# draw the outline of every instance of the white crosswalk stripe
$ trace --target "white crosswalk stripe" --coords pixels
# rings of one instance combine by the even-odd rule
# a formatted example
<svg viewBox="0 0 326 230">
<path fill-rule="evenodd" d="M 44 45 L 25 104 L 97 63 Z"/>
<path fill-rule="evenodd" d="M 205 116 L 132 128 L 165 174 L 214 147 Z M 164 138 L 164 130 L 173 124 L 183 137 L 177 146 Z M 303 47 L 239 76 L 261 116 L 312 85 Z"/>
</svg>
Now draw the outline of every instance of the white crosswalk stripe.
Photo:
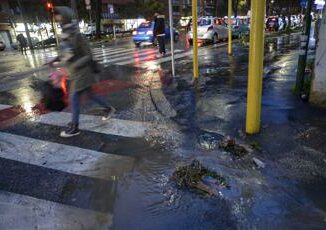
<svg viewBox="0 0 326 230">
<path fill-rule="evenodd" d="M 112 63 L 121 64 L 121 61 L 130 60 L 132 60 L 131 64 L 132 63 L 136 60 L 134 59 L 144 58 L 148 57 L 147 58 L 151 55 L 153 55 L 157 54 L 157 51 L 155 50 L 147 50 L 149 51 L 144 51 L 136 53 L 126 53 L 113 55 L 109 57 L 103 56 L 103 57 L 102 61 L 99 62 L 103 64 Z"/>
<path fill-rule="evenodd" d="M 0 110 L 2 110 L 7 109 L 13 107 L 9 105 L 4 105 L 0 104 Z"/>
<path fill-rule="evenodd" d="M 86 115 L 80 115 L 80 129 L 90 131 L 106 134 L 121 136 L 126 137 L 144 137 L 147 131 L 152 127 L 152 123 L 134 121 L 115 119 L 110 119 L 106 121 L 102 121 L 100 116 Z M 32 121 L 44 124 L 53 125 L 63 127 L 65 127 L 71 119 L 71 114 L 66 112 L 52 112 L 54 113 L 49 113 L 41 116 L 37 118 L 33 118 Z"/>
<path fill-rule="evenodd" d="M 133 160 L 132 158 L 103 153 L 71 146 L 44 141 L 17 135 L 0 132 L 0 140 L 1 146 L 0 157 L 8 159 L 22 162 L 43 167 L 57 170 L 73 174 L 106 180 L 112 180 L 112 177 L 120 175 L 125 171 L 132 167 Z"/>
<path fill-rule="evenodd" d="M 9 192 L 0 192 L 0 229 L 5 230 L 20 229 L 24 229 L 28 230 L 33 229 L 68 229 L 72 230 L 83 229 L 108 229 L 112 224 L 112 215 L 107 213 L 103 213 L 91 210 L 87 210 L 53 202 L 24 195 L 17 194 Z"/>
<path fill-rule="evenodd" d="M 120 56 L 131 56 L 144 54 L 150 52 L 157 52 L 157 50 L 155 49 L 148 49 L 136 50 L 135 52 L 135 49 L 127 49 L 123 51 L 119 51 L 103 52 L 94 54 L 94 57 L 100 59 L 104 57 L 108 57 L 112 58 Z"/>
<path fill-rule="evenodd" d="M 37 137 L 31 137 L 0 130 L 0 166 L 6 160 L 19 164 L 13 171 L 17 172 L 17 168 L 30 165 L 36 168 L 31 171 L 25 169 L 23 178 L 40 169 L 49 171 L 49 175 L 45 175 L 47 183 L 57 186 L 59 182 L 59 188 L 48 186 L 44 196 L 39 190 L 30 192 L 26 191 L 25 181 L 18 181 L 7 183 L 4 175 L 14 173 L 2 167 L 2 173 L 0 177 L 0 229 L 21 229 L 81 229 L 107 229 L 112 225 L 113 205 L 105 201 L 101 203 L 91 201 L 95 199 L 101 200 L 105 198 L 93 196 L 115 197 L 107 190 L 101 191 L 102 186 L 111 186 L 114 192 L 118 177 L 119 178 L 134 167 L 135 159 L 130 156 L 123 156 L 74 146 L 53 141 L 42 140 Z M 150 123 L 115 119 L 103 122 L 100 116 L 86 115 L 81 115 L 80 120 L 82 130 L 123 137 L 134 138 L 144 137 L 147 130 L 153 127 Z M 30 118 L 29 122 L 54 126 L 65 126 L 71 117 L 70 113 L 61 112 L 42 115 L 35 119 Z M 70 186 L 83 186 L 85 181 L 99 180 L 100 186 L 94 189 L 94 194 L 88 191 L 88 186 L 84 191 L 75 190 L 71 195 L 73 200 L 59 199 L 63 192 L 62 189 L 70 183 L 77 183 Z M 0 104 L 0 112 L 9 109 L 14 106 Z M 64 179 L 62 182 L 55 177 L 56 172 Z M 84 205 L 84 199 L 90 203 Z M 75 178 L 70 181 L 64 178 Z M 30 180 L 39 181 L 35 177 Z M 80 197 L 79 193 L 84 195 L 86 197 Z M 100 190 L 100 194 L 95 193 Z"/>
</svg>

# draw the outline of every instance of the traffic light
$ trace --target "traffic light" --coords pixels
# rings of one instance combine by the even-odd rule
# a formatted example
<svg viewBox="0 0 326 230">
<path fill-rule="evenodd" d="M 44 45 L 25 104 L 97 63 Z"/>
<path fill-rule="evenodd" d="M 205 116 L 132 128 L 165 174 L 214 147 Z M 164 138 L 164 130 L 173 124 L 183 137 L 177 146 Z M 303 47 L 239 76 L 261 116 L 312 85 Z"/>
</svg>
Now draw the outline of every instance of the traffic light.
<svg viewBox="0 0 326 230">
<path fill-rule="evenodd" d="M 47 2 L 46 7 L 48 11 L 52 12 L 53 10 L 53 4 L 49 2 Z"/>
</svg>

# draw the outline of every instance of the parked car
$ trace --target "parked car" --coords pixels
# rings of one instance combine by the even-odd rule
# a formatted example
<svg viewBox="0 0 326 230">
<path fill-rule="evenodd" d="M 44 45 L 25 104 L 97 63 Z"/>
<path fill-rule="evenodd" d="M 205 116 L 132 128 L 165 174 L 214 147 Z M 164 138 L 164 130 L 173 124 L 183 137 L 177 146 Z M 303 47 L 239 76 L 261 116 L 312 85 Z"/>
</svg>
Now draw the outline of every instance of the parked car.
<svg viewBox="0 0 326 230">
<path fill-rule="evenodd" d="M 82 34 L 87 38 L 92 38 L 96 36 L 96 30 L 91 30 L 93 31 L 87 31 Z M 103 36 L 105 36 L 109 33 L 102 31 L 100 31 L 100 35 Z"/>
<path fill-rule="evenodd" d="M 280 31 L 286 29 L 289 24 L 289 20 L 288 17 L 278 17 L 278 22 L 279 20 L 278 25 L 279 23 L 278 31 Z"/>
<path fill-rule="evenodd" d="M 20 47 L 19 46 L 17 42 L 12 42 L 11 44 L 11 48 L 15 50 L 16 50 Z"/>
<path fill-rule="evenodd" d="M 279 31 L 280 27 L 280 25 L 283 21 L 282 19 L 276 16 L 271 16 L 267 18 L 266 25 L 266 30 L 269 31 Z M 284 26 L 284 23 L 283 24 Z"/>
<path fill-rule="evenodd" d="M 56 45 L 56 38 L 53 36 L 51 36 L 51 37 L 42 41 L 40 41 L 35 43 L 35 46 L 40 47 L 42 47 L 42 43 L 43 41 L 44 46 L 52 46 Z"/>
<path fill-rule="evenodd" d="M 250 32 L 249 20 L 246 17 L 242 18 L 238 17 L 240 18 L 233 18 L 232 21 L 232 34 L 233 38 L 239 38 L 243 36 L 249 36 Z M 228 23 L 228 17 L 225 17 L 224 20 L 227 25 Z"/>
<path fill-rule="evenodd" d="M 296 27 L 300 26 L 300 20 L 298 16 L 296 15 L 292 15 L 291 17 L 292 27 Z"/>
<path fill-rule="evenodd" d="M 0 39 L 0 51 L 1 51 L 5 50 L 6 46 L 6 42 L 5 44 L 4 40 Z"/>
<path fill-rule="evenodd" d="M 228 30 L 227 25 L 223 19 L 221 18 L 207 17 L 203 17 L 198 20 L 198 40 L 205 42 L 207 41 L 211 42 L 216 43 L 220 40 L 224 40 L 228 38 Z M 192 28 L 188 33 L 189 42 L 192 43 L 193 37 L 193 33 Z"/>
<path fill-rule="evenodd" d="M 40 42 L 38 38 L 36 37 L 31 37 L 32 46 L 34 47 Z"/>
<path fill-rule="evenodd" d="M 154 26 L 154 22 L 148 21 L 140 24 L 140 26 L 132 33 L 132 37 L 134 44 L 138 47 L 143 43 L 147 44 L 151 44 L 155 45 L 156 44 L 156 40 L 153 34 Z M 165 30 L 165 39 L 170 39 L 170 29 L 168 25 L 166 25 Z M 178 41 L 179 37 L 179 32 L 175 29 L 173 29 L 174 37 L 174 41 Z"/>
</svg>

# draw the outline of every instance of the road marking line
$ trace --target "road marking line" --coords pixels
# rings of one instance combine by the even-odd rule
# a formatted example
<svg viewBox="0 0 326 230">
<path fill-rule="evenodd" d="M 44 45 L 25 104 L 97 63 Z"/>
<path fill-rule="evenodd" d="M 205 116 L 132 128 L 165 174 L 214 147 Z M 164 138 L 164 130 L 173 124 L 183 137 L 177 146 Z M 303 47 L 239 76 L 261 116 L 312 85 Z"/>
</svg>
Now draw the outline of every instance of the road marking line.
<svg viewBox="0 0 326 230">
<path fill-rule="evenodd" d="M 100 116 L 88 115 L 80 115 L 80 129 L 95 132 L 106 134 L 121 136 L 126 137 L 145 137 L 146 131 L 152 128 L 152 124 L 147 122 L 143 122 L 127 120 L 114 119 L 110 119 L 107 121 L 102 121 Z M 65 127 L 71 119 L 71 113 L 64 112 L 52 113 L 48 113 L 32 119 L 31 121 L 37 122 L 50 125 Z"/>
<path fill-rule="evenodd" d="M 171 56 L 162 58 L 159 59 L 154 61 L 150 61 L 134 65 L 135 67 L 142 68 L 149 68 L 159 64 L 171 61 Z M 228 44 L 225 43 L 221 43 L 223 44 L 216 44 L 212 46 L 200 48 L 199 50 L 199 54 L 203 52 L 203 51 L 212 50 L 216 48 L 219 48 L 224 46 Z M 180 59 L 193 54 L 193 50 L 189 50 L 180 54 L 176 54 L 175 56 L 175 60 Z M 122 63 L 122 65 L 125 65 L 126 63 Z M 131 64 L 132 63 L 127 63 L 129 64 Z"/>
<path fill-rule="evenodd" d="M 126 55 L 124 54 L 123 56 L 116 58 L 112 58 L 109 56 L 104 58 L 100 63 L 104 64 L 111 63 L 113 64 L 114 63 L 125 60 L 129 60 L 128 62 L 132 59 L 134 60 L 136 58 L 139 60 L 143 60 L 150 55 L 156 54 L 157 52 L 157 50 L 151 50 L 153 51 L 148 51 L 145 53 L 140 53 L 142 54 L 136 53 L 133 55 L 124 56 Z"/>
<path fill-rule="evenodd" d="M 0 191 L 0 229 L 79 229 L 82 227 L 84 229 L 109 229 L 112 224 L 113 218 L 112 214 L 88 210 L 74 207 L 45 200 L 39 199 L 24 195 Z"/>
<path fill-rule="evenodd" d="M 115 49 L 108 52 L 103 50 L 104 51 L 95 51 L 97 52 L 92 51 L 93 55 L 97 57 L 97 56 L 108 55 L 117 54 L 122 52 L 135 51 L 135 48 L 131 48 L 133 49 Z"/>
<path fill-rule="evenodd" d="M 157 50 L 155 49 L 147 49 L 145 50 L 135 50 L 124 52 L 119 52 L 115 54 L 111 55 L 112 54 L 108 55 L 104 54 L 98 55 L 93 56 L 97 58 L 102 58 L 107 56 L 108 57 L 115 58 L 120 56 L 124 56 L 128 55 L 129 58 L 132 55 L 140 55 L 145 54 L 151 52 L 157 52 Z"/>
<path fill-rule="evenodd" d="M 113 180 L 115 176 L 119 176 L 132 167 L 133 159 L 129 157 L 119 156 L 95 151 L 67 145 L 55 143 L 7 133 L 0 132 L 0 140 L 1 146 L 0 157 L 6 159 L 13 160 L 38 166 L 53 169 L 72 174 L 107 180 Z"/>
<path fill-rule="evenodd" d="M 156 60 L 154 61 L 150 61 L 143 63 L 137 64 L 134 66 L 141 68 L 147 68 L 152 66 L 155 65 L 166 62 L 171 60 L 173 58 L 170 56 L 166 57 L 164 57 Z M 175 55 L 175 59 L 179 59 L 190 55 L 194 52 L 191 50 L 192 51 L 187 51 L 183 53 Z M 133 62 L 126 63 L 126 62 L 122 63 L 121 64 L 121 65 L 130 64 Z"/>
<path fill-rule="evenodd" d="M 9 105 L 0 104 L 0 110 L 3 110 L 13 107 Z"/>
<path fill-rule="evenodd" d="M 106 47 L 97 47 L 95 48 L 91 48 L 92 50 L 97 51 L 102 51 L 100 52 L 105 51 L 113 51 L 117 49 L 125 49 L 123 48 Z"/>
<path fill-rule="evenodd" d="M 153 63 L 159 63 L 163 62 L 162 60 L 168 61 L 171 60 L 171 51 L 168 51 L 166 55 L 167 55 L 167 57 L 159 58 L 155 57 L 156 60 L 152 61 L 146 61 L 146 58 L 141 58 L 136 62 L 145 62 L 141 64 L 135 64 L 136 67 L 144 67 L 142 66 L 146 63 L 149 63 L 149 66 L 153 65 Z M 114 64 L 121 65 L 126 65 L 135 63 L 135 62 L 134 58 L 133 60 L 126 61 L 118 63 L 114 63 Z M 175 50 L 175 51 L 175 58 L 179 58 L 177 57 L 182 56 L 183 58 L 182 54 L 178 54 L 178 53 L 185 52 L 182 50 Z M 185 55 L 186 56 L 189 54 Z"/>
</svg>

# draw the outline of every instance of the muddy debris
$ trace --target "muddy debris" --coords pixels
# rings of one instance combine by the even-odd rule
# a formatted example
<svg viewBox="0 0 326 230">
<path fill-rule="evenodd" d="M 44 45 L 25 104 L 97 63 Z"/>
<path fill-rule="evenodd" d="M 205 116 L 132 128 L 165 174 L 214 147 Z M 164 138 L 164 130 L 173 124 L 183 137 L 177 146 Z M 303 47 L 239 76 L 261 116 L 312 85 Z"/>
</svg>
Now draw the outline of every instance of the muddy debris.
<svg viewBox="0 0 326 230">
<path fill-rule="evenodd" d="M 249 153 L 249 150 L 245 147 L 244 146 L 237 143 L 236 143 L 235 139 L 229 137 L 227 137 L 222 140 L 222 141 L 219 142 L 219 148 L 224 150 L 225 151 L 230 153 L 234 156 L 238 158 L 239 158 L 243 157 Z"/>
<path fill-rule="evenodd" d="M 258 159 L 254 157 L 253 160 L 253 161 L 256 166 L 256 167 L 261 168 L 265 168 L 265 163 Z"/>
<path fill-rule="evenodd" d="M 220 175 L 215 172 L 210 170 L 205 167 L 197 160 L 193 160 L 191 164 L 189 165 L 178 167 L 174 173 L 173 172 L 172 180 L 174 180 L 179 188 L 188 189 L 203 194 L 203 195 L 216 196 L 220 195 L 221 189 L 229 188 L 228 182 L 227 182 L 226 178 Z"/>
<path fill-rule="evenodd" d="M 263 150 L 261 145 L 258 141 L 254 141 L 250 143 L 250 146 L 254 149 L 260 152 L 264 151 Z"/>
<path fill-rule="evenodd" d="M 220 134 L 211 132 L 203 131 L 201 129 L 201 133 L 198 137 L 198 141 L 199 147 L 205 151 L 211 151 L 215 150 L 218 146 L 219 141 L 224 137 Z"/>
</svg>

